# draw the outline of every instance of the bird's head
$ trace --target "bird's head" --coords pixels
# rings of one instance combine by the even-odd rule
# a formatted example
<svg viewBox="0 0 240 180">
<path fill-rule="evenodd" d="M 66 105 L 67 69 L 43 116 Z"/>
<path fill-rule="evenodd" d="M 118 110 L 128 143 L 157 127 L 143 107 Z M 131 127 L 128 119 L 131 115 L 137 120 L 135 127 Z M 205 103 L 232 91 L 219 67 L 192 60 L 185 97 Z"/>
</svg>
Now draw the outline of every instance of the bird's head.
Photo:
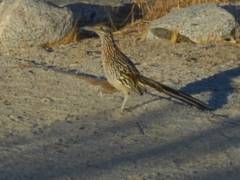
<svg viewBox="0 0 240 180">
<path fill-rule="evenodd" d="M 101 37 L 104 36 L 111 34 L 111 28 L 107 26 L 103 25 L 97 25 L 93 26 L 87 26 L 82 29 L 89 31 L 92 31 L 96 33 Z"/>
</svg>

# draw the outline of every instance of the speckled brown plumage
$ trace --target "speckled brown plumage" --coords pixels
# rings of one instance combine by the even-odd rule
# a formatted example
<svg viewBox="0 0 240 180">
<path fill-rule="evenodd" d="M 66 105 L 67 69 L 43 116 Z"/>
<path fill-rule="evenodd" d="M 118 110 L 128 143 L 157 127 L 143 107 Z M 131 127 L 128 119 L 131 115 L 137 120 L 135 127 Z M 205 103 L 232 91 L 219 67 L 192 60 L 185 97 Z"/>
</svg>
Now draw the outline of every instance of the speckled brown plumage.
<svg viewBox="0 0 240 180">
<path fill-rule="evenodd" d="M 104 70 L 105 75 L 109 83 L 124 94 L 124 100 L 121 107 L 121 111 L 123 111 L 128 98 L 131 92 L 135 92 L 142 95 L 145 91 L 145 85 L 149 86 L 155 89 L 160 92 L 162 92 L 170 96 L 180 100 L 186 103 L 197 107 L 201 109 L 206 109 L 210 110 L 210 108 L 204 103 L 197 99 L 178 90 L 176 90 L 160 83 L 144 76 L 140 74 L 140 73 L 133 63 L 117 46 L 114 41 L 110 28 L 102 25 L 99 25 L 91 27 L 85 27 L 84 29 L 96 32 L 100 36 L 102 47 L 101 49 L 102 53 L 102 62 Z"/>
</svg>

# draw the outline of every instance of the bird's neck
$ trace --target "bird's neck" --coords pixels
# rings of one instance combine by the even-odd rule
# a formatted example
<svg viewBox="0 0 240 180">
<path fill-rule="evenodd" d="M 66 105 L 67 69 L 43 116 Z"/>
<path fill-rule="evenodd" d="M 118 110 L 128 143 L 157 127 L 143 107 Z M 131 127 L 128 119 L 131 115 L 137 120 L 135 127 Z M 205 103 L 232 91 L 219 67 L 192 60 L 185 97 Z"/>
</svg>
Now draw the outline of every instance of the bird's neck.
<svg viewBox="0 0 240 180">
<path fill-rule="evenodd" d="M 108 59 L 112 57 L 110 56 L 114 56 L 114 53 L 117 49 L 118 51 L 118 49 L 113 38 L 112 34 L 107 34 L 101 37 L 102 52 L 102 55 L 103 59 Z"/>
</svg>

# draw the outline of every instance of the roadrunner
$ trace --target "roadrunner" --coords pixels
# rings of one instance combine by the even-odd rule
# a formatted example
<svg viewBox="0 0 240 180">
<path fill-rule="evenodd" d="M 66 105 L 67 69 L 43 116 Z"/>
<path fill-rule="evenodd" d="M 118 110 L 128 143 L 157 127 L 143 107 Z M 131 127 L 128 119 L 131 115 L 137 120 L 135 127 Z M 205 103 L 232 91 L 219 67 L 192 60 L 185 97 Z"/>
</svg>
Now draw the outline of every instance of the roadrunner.
<svg viewBox="0 0 240 180">
<path fill-rule="evenodd" d="M 140 74 L 140 73 L 131 60 L 119 49 L 114 40 L 110 28 L 103 25 L 98 25 L 90 27 L 84 27 L 85 30 L 95 32 L 100 37 L 101 41 L 101 53 L 102 63 L 105 75 L 109 83 L 118 90 L 124 94 L 124 99 L 121 107 L 121 111 L 123 111 L 129 96 L 133 91 L 141 95 L 146 91 L 145 87 L 146 85 L 160 92 L 162 92 L 172 97 L 203 110 L 211 110 L 211 108 L 207 105 L 199 100 L 183 92 L 176 90 L 158 82 L 144 76 Z"/>
</svg>

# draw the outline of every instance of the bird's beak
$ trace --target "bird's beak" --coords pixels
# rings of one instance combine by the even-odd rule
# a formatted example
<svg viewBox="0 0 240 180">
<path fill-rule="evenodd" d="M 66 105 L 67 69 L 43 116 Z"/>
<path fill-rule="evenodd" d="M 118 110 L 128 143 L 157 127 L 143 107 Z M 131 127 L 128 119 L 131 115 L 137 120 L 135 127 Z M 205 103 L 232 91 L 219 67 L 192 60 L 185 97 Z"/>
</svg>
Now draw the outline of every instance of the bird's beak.
<svg viewBox="0 0 240 180">
<path fill-rule="evenodd" d="M 95 32 L 95 31 L 94 27 L 88 26 L 84 26 L 86 27 L 82 27 L 81 29 L 87 31 Z"/>
<path fill-rule="evenodd" d="M 83 31 L 84 34 L 84 32 L 88 35 L 95 36 L 99 36 L 98 32 L 97 31 L 94 26 L 86 26 L 79 29 Z"/>
</svg>

